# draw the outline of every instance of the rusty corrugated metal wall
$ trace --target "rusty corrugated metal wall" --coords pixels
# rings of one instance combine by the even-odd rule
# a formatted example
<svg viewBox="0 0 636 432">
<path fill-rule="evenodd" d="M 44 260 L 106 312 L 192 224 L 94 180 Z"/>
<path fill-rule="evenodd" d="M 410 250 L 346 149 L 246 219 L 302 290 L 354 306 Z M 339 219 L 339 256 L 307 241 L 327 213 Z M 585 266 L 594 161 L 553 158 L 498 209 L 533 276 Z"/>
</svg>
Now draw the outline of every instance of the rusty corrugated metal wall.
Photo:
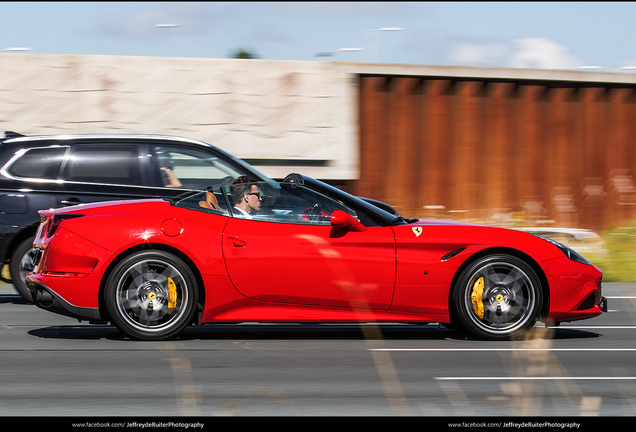
<svg viewBox="0 0 636 432">
<path fill-rule="evenodd" d="M 618 226 L 636 218 L 636 193 L 632 177 L 636 169 L 636 94 L 634 84 L 605 84 L 580 82 L 374 75 L 360 75 L 359 81 L 360 178 L 355 187 L 357 195 L 373 197 L 391 203 L 404 216 L 449 218 L 507 224 L 577 227 L 598 230 Z"/>
</svg>

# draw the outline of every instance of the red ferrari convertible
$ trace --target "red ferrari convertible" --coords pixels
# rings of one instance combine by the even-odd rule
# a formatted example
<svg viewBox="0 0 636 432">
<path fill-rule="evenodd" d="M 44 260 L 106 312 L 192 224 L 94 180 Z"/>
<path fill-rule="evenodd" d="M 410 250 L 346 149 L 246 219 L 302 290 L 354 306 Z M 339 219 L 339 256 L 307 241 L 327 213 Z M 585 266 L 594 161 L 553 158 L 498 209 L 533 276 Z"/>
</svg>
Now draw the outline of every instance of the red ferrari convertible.
<svg viewBox="0 0 636 432">
<path fill-rule="evenodd" d="M 369 203 L 316 180 L 293 173 L 281 182 L 236 182 L 193 191 L 175 198 L 97 203 L 41 212 L 41 222 L 34 245 L 38 250 L 34 270 L 25 278 L 35 304 L 44 309 L 95 323 L 112 323 L 131 338 L 154 340 L 171 338 L 191 324 L 257 322 L 391 322 L 448 324 L 482 338 L 495 340 L 515 337 L 540 321 L 556 323 L 594 317 L 607 310 L 606 301 L 601 295 L 602 271 L 572 250 L 557 242 L 524 232 L 453 221 L 407 219 L 385 212 Z"/>
</svg>

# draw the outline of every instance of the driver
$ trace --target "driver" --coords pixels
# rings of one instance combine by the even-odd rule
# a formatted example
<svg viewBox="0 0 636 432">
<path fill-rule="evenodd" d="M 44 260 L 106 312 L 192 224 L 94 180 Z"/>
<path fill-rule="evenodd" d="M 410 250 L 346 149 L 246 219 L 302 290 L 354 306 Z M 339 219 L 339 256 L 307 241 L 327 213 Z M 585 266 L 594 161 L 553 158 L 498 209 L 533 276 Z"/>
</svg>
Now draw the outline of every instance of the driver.
<svg viewBox="0 0 636 432">
<path fill-rule="evenodd" d="M 232 198 L 235 204 L 233 210 L 233 214 L 250 219 L 252 218 L 252 213 L 258 213 L 261 209 L 262 199 L 255 180 L 252 179 L 245 176 L 241 176 L 230 183 L 230 190 Z"/>
</svg>

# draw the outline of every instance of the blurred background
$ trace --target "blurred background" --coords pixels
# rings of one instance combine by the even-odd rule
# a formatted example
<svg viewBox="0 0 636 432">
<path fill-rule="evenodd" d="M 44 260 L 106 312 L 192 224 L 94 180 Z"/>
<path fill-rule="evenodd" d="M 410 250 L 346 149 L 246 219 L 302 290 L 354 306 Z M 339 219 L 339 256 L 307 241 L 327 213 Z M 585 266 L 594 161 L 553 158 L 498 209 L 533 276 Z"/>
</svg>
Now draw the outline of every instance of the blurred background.
<svg viewBox="0 0 636 432">
<path fill-rule="evenodd" d="M 606 281 L 636 282 L 636 190 L 633 177 L 636 166 L 636 51 L 631 43 L 636 3 L 328 2 L 19 2 L 0 5 L 4 19 L 0 57 L 0 120 L 4 129 L 28 135 L 115 132 L 177 135 L 206 141 L 244 159 L 275 179 L 294 171 L 322 179 L 355 194 L 385 201 L 406 216 L 464 220 L 537 232 L 570 245 L 604 269 Z"/>
</svg>

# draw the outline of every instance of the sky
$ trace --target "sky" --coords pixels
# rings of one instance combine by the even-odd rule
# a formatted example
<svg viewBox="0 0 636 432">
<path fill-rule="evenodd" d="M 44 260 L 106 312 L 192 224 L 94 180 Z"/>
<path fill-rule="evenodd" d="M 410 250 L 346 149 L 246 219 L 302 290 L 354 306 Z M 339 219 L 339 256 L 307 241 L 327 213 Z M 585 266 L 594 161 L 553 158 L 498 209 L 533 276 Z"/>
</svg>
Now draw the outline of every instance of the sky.
<svg viewBox="0 0 636 432">
<path fill-rule="evenodd" d="M 629 67 L 636 66 L 636 2 L 394 2 L 0 2 L 0 49 L 30 48 L 22 53 L 141 56 L 227 58 L 239 49 L 246 50 L 262 59 L 314 61 L 370 62 L 404 64 L 559 69 L 575 69 L 592 66 L 611 71 L 630 72 Z M 173 23 L 174 27 L 156 26 Z"/>
</svg>

